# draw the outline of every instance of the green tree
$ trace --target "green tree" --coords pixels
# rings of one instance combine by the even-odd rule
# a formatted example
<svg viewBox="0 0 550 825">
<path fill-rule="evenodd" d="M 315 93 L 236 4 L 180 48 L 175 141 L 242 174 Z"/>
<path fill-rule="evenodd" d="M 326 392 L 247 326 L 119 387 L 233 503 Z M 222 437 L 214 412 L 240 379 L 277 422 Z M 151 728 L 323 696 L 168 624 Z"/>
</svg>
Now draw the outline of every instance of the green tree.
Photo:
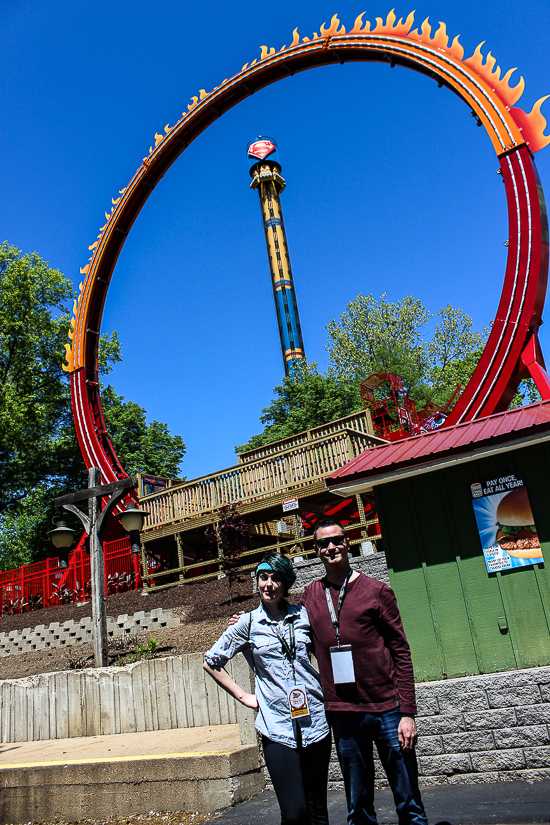
<svg viewBox="0 0 550 825">
<path fill-rule="evenodd" d="M 183 440 L 179 435 L 171 436 L 167 424 L 154 420 L 147 424 L 146 410 L 133 401 L 125 401 L 123 396 L 118 395 L 112 386 L 102 387 L 101 396 L 102 406 L 106 427 L 116 452 L 123 466 L 129 474 L 139 472 L 170 477 L 177 477 L 179 471 L 179 467 L 186 450 Z"/>
<path fill-rule="evenodd" d="M 25 255 L 5 241 L 0 248 L 0 287 L 2 298 L 0 305 L 0 513 L 14 506 L 45 479 L 56 477 L 60 472 L 55 445 L 65 421 L 67 386 L 61 366 L 70 318 L 67 303 L 73 296 L 72 286 L 59 270 L 52 269 L 35 253 Z"/>
<path fill-rule="evenodd" d="M 62 368 L 70 318 L 67 302 L 75 297 L 71 283 L 57 270 L 51 268 L 35 253 L 25 255 L 5 242 L 0 247 L 0 288 L 3 294 L 0 309 L 0 569 L 8 569 L 53 554 L 45 532 L 51 528 L 54 496 L 87 486 L 87 476 L 77 440 L 72 417 L 69 378 Z M 166 425 L 156 421 L 147 423 L 145 410 L 133 401 L 126 401 L 107 385 L 102 396 L 105 420 L 116 451 L 128 472 L 142 471 L 159 475 L 176 476 L 186 447 L 179 435 L 171 436 Z M 107 375 L 121 358 L 117 333 L 100 337 L 98 365 L 100 375 Z M 80 531 L 80 523 L 75 521 L 73 526 Z"/>
<path fill-rule="evenodd" d="M 420 409 L 430 401 L 443 405 L 448 401 L 458 383 L 465 384 L 477 362 L 472 355 L 482 347 L 487 334 L 485 329 L 482 333 L 472 330 L 472 319 L 461 310 L 448 305 L 431 315 L 420 301 L 410 296 L 396 302 L 389 301 L 384 293 L 379 299 L 361 294 L 348 304 L 339 322 L 332 320 L 327 326 L 329 336 L 326 348 L 330 357 L 330 372 L 339 378 L 358 382 L 374 372 L 389 372 L 399 375 L 403 380 L 406 391 Z M 426 342 L 426 328 L 429 321 L 437 320 L 432 338 Z"/>
<path fill-rule="evenodd" d="M 316 363 L 305 363 L 293 377 L 284 377 L 282 384 L 274 388 L 276 396 L 263 411 L 259 421 L 266 426 L 260 434 L 253 436 L 247 443 L 234 448 L 237 453 L 256 448 L 268 443 L 291 436 L 304 430 L 323 425 L 328 422 L 350 414 L 363 408 L 358 384 L 329 374 L 324 375 L 318 372 Z"/>
<path fill-rule="evenodd" d="M 541 395 L 533 379 L 529 377 L 520 382 L 518 389 L 510 403 L 510 408 L 512 408 L 542 401 Z"/>
<path fill-rule="evenodd" d="M 26 497 L 19 501 L 17 506 L 6 511 L 0 518 L 0 570 L 10 570 L 25 564 L 29 564 L 35 560 L 37 549 L 48 546 L 49 542 L 45 532 L 53 527 L 51 520 L 53 513 L 51 491 L 42 485 L 32 490 Z M 52 548 L 46 555 L 56 555 Z"/>
</svg>

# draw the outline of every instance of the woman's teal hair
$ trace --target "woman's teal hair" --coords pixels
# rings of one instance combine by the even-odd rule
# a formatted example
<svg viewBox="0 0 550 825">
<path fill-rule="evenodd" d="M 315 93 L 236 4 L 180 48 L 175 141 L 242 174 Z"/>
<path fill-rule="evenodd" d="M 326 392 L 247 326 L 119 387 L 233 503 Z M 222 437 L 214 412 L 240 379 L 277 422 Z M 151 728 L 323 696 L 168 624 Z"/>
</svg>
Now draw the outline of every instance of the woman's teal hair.
<svg viewBox="0 0 550 825">
<path fill-rule="evenodd" d="M 292 562 L 281 554 L 274 551 L 269 551 L 262 559 L 255 572 L 256 580 L 262 570 L 270 569 L 280 577 L 284 585 L 285 597 L 296 580 L 296 574 Z"/>
</svg>

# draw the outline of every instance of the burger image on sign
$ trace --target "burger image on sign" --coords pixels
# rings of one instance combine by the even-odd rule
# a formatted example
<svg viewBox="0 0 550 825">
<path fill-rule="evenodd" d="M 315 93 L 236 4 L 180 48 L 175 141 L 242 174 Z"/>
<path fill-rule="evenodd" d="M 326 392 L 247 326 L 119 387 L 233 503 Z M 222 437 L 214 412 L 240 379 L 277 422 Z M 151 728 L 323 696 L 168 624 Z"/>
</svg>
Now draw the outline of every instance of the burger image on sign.
<svg viewBox="0 0 550 825">
<path fill-rule="evenodd" d="M 541 556 L 540 542 L 537 533 L 526 489 L 522 486 L 510 492 L 502 498 L 497 509 L 497 528 L 496 541 L 506 553 L 513 557 L 520 558 L 529 558 Z"/>
</svg>

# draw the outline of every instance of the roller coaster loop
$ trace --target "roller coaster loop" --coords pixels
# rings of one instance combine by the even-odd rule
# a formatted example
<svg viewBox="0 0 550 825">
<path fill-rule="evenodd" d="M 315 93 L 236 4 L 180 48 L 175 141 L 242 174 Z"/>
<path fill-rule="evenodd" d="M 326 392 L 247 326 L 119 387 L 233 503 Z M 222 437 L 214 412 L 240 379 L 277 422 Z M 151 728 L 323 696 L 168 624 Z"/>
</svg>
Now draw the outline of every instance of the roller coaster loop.
<svg viewBox="0 0 550 825">
<path fill-rule="evenodd" d="M 490 52 L 484 59 L 480 44 L 467 60 L 457 35 L 451 44 L 443 22 L 434 34 L 427 18 L 419 28 L 413 30 L 414 13 L 398 21 L 392 10 L 385 20 L 377 17 L 374 29 L 361 13 L 348 33 L 335 14 L 328 28 L 325 24 L 311 37 L 301 37 L 295 28 L 291 44 L 278 50 L 261 46 L 261 56 L 209 93 L 201 89 L 174 126 L 165 125 L 130 182 L 113 202 L 96 242 L 89 247 L 93 254 L 81 273 L 85 276 L 74 311 L 65 369 L 71 373 L 72 400 L 75 425 L 86 466 L 100 466 L 104 484 L 126 475 L 107 434 L 102 414 L 97 369 L 97 349 L 103 307 L 113 270 L 126 238 L 136 218 L 156 184 L 190 143 L 221 115 L 258 90 L 297 72 L 329 64 L 358 61 L 379 62 L 411 68 L 433 79 L 459 95 L 486 130 L 499 159 L 507 197 L 509 220 L 509 245 L 503 292 L 487 343 L 473 375 L 445 425 L 471 420 L 507 408 L 521 378 L 531 374 L 544 400 L 550 398 L 550 378 L 546 372 L 537 334 L 542 318 L 548 271 L 548 227 L 543 194 L 532 155 L 550 143 L 550 136 L 543 135 L 547 123 L 541 112 L 542 97 L 529 114 L 514 106 L 524 90 L 523 78 L 514 86 L 509 85 L 513 69 L 501 77 L 501 72 Z"/>
</svg>

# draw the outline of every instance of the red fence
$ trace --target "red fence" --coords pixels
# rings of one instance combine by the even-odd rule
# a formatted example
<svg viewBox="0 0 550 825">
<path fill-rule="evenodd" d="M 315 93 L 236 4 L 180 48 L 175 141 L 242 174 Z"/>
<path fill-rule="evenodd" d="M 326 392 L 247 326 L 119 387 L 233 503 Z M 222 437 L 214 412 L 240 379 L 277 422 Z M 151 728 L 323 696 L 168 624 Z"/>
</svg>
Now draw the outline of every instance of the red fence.
<svg viewBox="0 0 550 825">
<path fill-rule="evenodd" d="M 16 569 L 0 573 L 0 615 L 11 615 L 89 599 L 91 591 L 90 558 L 82 540 L 69 558 L 69 567 L 64 569 L 58 567 L 58 558 L 49 559 Z M 104 544 L 105 564 L 106 596 L 112 594 L 142 587 L 142 581 L 139 556 L 131 553 L 129 538 L 125 538 Z"/>
</svg>

